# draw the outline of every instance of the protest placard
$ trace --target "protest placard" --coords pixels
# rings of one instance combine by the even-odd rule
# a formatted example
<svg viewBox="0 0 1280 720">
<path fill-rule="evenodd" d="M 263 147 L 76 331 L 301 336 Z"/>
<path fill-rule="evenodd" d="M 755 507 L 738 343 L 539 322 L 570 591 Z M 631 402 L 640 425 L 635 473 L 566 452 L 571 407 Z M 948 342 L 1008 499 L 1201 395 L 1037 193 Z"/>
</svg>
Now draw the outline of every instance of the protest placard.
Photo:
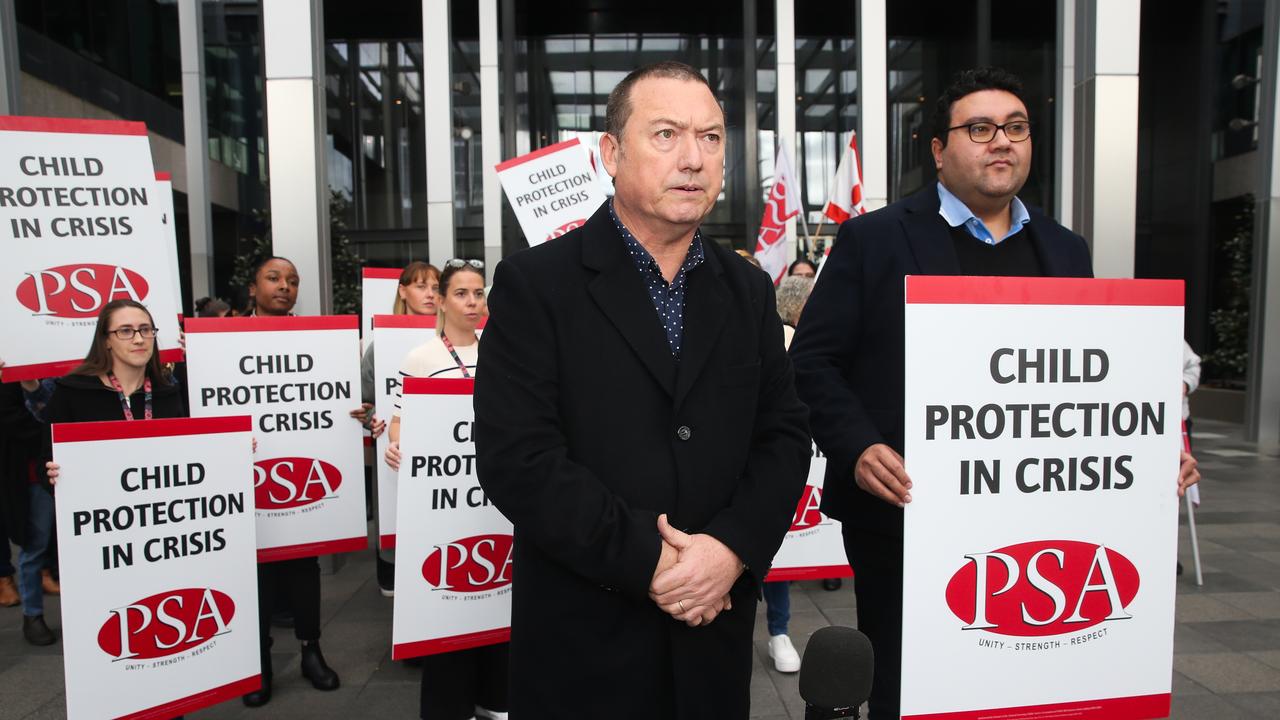
<svg viewBox="0 0 1280 720">
<path fill-rule="evenodd" d="M 605 199 L 586 150 L 576 137 L 500 163 L 496 167 L 497 174 L 529 244 L 534 246 L 581 226 L 598 209 Z"/>
<path fill-rule="evenodd" d="M 813 443 L 813 453 L 806 485 L 794 513 L 791 525 L 775 557 L 766 581 L 770 582 L 851 577 L 852 571 L 847 561 L 840 522 L 821 513 L 820 508 L 826 465 L 826 456 Z"/>
<path fill-rule="evenodd" d="M 367 348 L 373 333 L 373 319 L 375 315 L 392 314 L 399 285 L 399 278 L 402 270 L 397 268 L 367 268 L 362 268 L 361 321 L 360 332 L 362 349 Z"/>
</svg>

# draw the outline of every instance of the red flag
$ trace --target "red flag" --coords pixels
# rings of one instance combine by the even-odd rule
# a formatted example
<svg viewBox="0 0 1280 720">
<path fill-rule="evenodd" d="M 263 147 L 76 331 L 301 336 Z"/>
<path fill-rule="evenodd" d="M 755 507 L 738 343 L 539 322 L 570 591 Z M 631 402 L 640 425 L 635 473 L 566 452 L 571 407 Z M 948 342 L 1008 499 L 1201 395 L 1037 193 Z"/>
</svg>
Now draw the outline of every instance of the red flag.
<svg viewBox="0 0 1280 720">
<path fill-rule="evenodd" d="M 823 214 L 835 223 L 840 223 L 855 215 L 866 213 L 861 184 L 859 164 L 856 145 L 856 133 L 854 133 L 840 160 L 829 200 Z"/>
<path fill-rule="evenodd" d="M 780 145 L 775 163 L 774 184 L 767 198 L 756 246 L 755 255 L 762 267 L 774 280 L 775 284 L 781 281 L 787 268 L 786 237 L 786 221 L 801 212 L 800 189 L 785 148 Z"/>
</svg>

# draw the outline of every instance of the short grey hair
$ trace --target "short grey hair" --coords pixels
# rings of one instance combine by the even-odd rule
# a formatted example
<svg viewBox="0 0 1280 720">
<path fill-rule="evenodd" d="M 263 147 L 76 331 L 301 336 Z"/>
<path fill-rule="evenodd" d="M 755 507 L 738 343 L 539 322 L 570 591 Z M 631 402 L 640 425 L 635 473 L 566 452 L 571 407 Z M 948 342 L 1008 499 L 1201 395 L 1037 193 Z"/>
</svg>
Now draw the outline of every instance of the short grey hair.
<svg viewBox="0 0 1280 720">
<path fill-rule="evenodd" d="M 799 322 L 801 312 L 814 286 L 814 278 L 798 276 L 788 276 L 783 279 L 777 289 L 777 310 L 779 315 L 784 323 L 794 326 Z"/>
<path fill-rule="evenodd" d="M 695 68 L 685 63 L 670 60 L 655 63 L 638 68 L 629 73 L 610 93 L 607 101 L 605 117 L 605 132 L 620 140 L 631 111 L 630 93 L 634 85 L 641 80 L 648 78 L 674 79 L 702 83 L 715 97 L 715 92 L 705 76 Z"/>
</svg>

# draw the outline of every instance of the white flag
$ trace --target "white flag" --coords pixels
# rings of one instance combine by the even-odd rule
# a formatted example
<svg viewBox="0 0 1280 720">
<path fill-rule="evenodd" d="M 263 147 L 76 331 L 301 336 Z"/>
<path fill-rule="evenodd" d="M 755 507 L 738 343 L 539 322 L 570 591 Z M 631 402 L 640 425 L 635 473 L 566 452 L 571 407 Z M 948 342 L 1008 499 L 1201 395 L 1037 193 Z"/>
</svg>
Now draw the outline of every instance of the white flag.
<svg viewBox="0 0 1280 720">
<path fill-rule="evenodd" d="M 754 256 L 776 284 L 781 281 L 787 268 L 786 231 L 786 221 L 801 212 L 800 190 L 786 148 L 779 144 L 775 163 L 774 184 L 767 198 Z"/>
<path fill-rule="evenodd" d="M 831 194 L 823 214 L 835 223 L 841 223 L 853 216 L 862 214 L 866 212 L 861 184 L 856 144 L 856 134 L 854 132 L 842 156 L 833 182 Z"/>
</svg>

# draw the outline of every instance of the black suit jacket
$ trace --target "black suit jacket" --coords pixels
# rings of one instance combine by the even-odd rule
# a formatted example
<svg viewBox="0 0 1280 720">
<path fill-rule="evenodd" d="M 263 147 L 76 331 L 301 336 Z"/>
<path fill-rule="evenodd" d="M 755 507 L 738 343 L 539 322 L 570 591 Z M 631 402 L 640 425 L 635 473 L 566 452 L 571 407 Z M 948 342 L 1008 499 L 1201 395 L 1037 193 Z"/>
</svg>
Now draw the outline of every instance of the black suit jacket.
<svg viewBox="0 0 1280 720">
<path fill-rule="evenodd" d="M 489 303 L 491 314 L 480 346 L 475 394 L 478 476 L 489 498 L 515 525 L 510 707 L 518 717 L 747 717 L 755 596 L 788 526 L 804 482 L 810 455 L 805 408 L 797 399 L 771 284 L 765 274 L 711 241 L 705 241 L 706 261 L 687 275 L 682 358 L 675 361 L 648 293 L 605 206 L 579 230 L 509 257 L 498 266 Z M 666 512 L 675 528 L 710 534 L 726 544 L 749 567 L 732 589 L 733 607 L 706 627 L 690 628 L 661 612 L 646 595 L 661 549 L 655 520 Z"/>
<path fill-rule="evenodd" d="M 948 224 L 940 215 L 936 184 L 931 183 L 920 192 L 880 210 L 845 221 L 805 309 L 790 348 L 801 398 L 810 406 L 812 434 L 828 459 L 822 504 L 823 512 L 857 528 L 901 536 L 903 511 L 857 488 L 852 472 L 859 455 L 872 444 L 885 443 L 902 454 L 904 427 L 904 279 L 905 275 L 959 275 L 960 270 Z M 1029 207 L 1033 240 L 1045 276 L 1057 277 L 1092 277 L 1089 250 L 1083 238 Z"/>
</svg>

